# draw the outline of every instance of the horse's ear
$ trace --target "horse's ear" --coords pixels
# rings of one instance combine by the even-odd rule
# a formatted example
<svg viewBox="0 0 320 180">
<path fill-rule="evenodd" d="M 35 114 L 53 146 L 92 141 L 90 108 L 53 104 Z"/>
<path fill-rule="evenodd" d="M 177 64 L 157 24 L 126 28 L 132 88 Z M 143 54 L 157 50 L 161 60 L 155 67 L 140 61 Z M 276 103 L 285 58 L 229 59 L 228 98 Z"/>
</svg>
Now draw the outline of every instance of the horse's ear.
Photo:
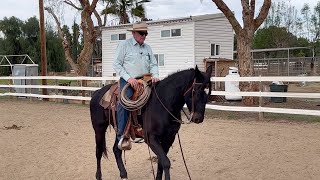
<svg viewBox="0 0 320 180">
<path fill-rule="evenodd" d="M 195 70 L 198 71 L 199 71 L 198 66 L 196 64 Z"/>
<path fill-rule="evenodd" d="M 196 76 L 202 73 L 201 72 L 200 70 L 199 70 L 197 65 L 196 64 L 195 71 Z"/>
<path fill-rule="evenodd" d="M 211 65 L 207 68 L 206 73 L 208 77 L 211 77 L 212 71 L 212 65 Z"/>
</svg>

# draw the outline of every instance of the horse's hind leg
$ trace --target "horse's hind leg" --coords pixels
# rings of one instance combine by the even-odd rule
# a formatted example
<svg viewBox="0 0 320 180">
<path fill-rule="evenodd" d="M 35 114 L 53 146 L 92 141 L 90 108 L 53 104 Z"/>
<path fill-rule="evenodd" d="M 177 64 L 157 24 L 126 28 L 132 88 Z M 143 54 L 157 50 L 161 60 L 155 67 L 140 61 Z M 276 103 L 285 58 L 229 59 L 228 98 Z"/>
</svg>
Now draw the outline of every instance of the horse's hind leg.
<svg viewBox="0 0 320 180">
<path fill-rule="evenodd" d="M 96 178 L 97 180 L 101 180 L 102 179 L 101 166 L 101 159 L 103 154 L 106 150 L 106 146 L 105 135 L 106 129 L 104 128 L 100 129 L 99 130 L 95 129 L 95 133 L 96 147 L 96 157 L 97 163 Z"/>
<path fill-rule="evenodd" d="M 113 147 L 113 151 L 114 153 L 117 165 L 120 172 L 120 177 L 123 179 L 127 179 L 127 172 L 124 165 L 122 158 L 122 151 L 118 148 L 117 144 L 118 146 L 119 141 L 117 137 L 115 137 L 115 142 Z"/>
</svg>

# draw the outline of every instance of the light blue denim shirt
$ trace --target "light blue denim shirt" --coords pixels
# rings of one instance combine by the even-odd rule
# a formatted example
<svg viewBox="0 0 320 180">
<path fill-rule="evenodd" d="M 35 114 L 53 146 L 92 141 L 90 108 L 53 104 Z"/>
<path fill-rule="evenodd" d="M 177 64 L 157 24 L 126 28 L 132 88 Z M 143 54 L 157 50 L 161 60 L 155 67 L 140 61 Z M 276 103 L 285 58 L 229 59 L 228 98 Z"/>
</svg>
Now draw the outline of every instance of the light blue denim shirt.
<svg viewBox="0 0 320 180">
<path fill-rule="evenodd" d="M 120 42 L 117 48 L 113 64 L 113 68 L 117 73 L 121 77 L 127 82 L 130 77 L 135 78 L 141 76 L 147 73 L 151 73 L 153 77 L 159 78 L 158 65 L 150 46 L 146 44 L 139 45 L 133 37 L 124 41 Z"/>
</svg>

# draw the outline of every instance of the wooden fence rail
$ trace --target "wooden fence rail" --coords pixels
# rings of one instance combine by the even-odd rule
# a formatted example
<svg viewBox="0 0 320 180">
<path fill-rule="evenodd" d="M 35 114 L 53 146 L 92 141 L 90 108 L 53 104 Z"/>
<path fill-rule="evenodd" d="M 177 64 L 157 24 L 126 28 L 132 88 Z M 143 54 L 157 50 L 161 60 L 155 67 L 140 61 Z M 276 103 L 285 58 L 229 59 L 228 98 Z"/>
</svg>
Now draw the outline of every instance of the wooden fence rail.
<svg viewBox="0 0 320 180">
<path fill-rule="evenodd" d="M 46 95 L 30 93 L 21 93 L 11 92 L 7 89 L 17 88 L 36 89 L 48 89 L 63 90 L 76 91 L 74 90 L 83 91 L 87 91 L 91 92 L 96 90 L 101 87 L 68 86 L 52 85 L 24 85 L 4 84 L 0 84 L 0 90 L 3 89 L 0 93 L 0 96 L 19 96 L 39 98 L 67 99 L 71 100 L 90 101 L 91 97 L 87 96 L 80 96 L 78 95 L 74 96 L 54 94 Z M 320 110 L 295 109 L 281 108 L 262 107 L 261 105 L 258 107 L 229 106 L 216 105 L 211 104 L 207 104 L 206 108 L 215 110 L 234 111 L 259 112 L 260 113 L 266 112 L 275 113 L 296 114 L 305 115 L 311 115 L 320 116 Z M 260 82 L 258 83 L 267 82 L 279 81 L 288 82 L 320 82 L 320 76 L 285 76 L 263 77 L 259 76 L 259 77 L 214 77 L 210 78 L 212 82 L 243 81 Z M 320 99 L 320 89 L 318 93 L 310 93 L 300 92 L 302 93 L 294 92 L 264 92 L 260 91 L 256 92 L 237 92 L 215 91 L 210 92 L 213 95 L 223 95 L 243 96 L 266 97 L 279 97 L 302 98 L 307 98 Z M 80 81 L 84 80 L 89 81 L 99 81 L 103 83 L 109 81 L 114 81 L 118 80 L 118 77 L 75 77 L 53 76 L 29 76 L 27 77 L 23 76 L 19 77 L 15 76 L 15 77 L 8 76 L 6 77 L 0 77 L 0 80 L 8 80 L 12 81 L 22 79 L 36 79 L 59 80 L 73 80 Z"/>
</svg>

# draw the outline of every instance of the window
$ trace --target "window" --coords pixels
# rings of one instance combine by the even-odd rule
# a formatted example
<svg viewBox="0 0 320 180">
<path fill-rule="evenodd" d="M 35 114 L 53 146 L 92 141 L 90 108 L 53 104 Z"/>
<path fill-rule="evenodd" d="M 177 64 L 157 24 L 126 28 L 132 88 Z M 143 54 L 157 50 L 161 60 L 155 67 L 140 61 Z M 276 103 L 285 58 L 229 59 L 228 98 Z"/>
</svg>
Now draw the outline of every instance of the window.
<svg viewBox="0 0 320 180">
<path fill-rule="evenodd" d="M 174 37 L 181 36 L 181 29 L 173 29 L 169 30 L 161 30 L 161 37 Z"/>
<path fill-rule="evenodd" d="M 172 29 L 171 32 L 171 36 L 173 37 L 177 36 L 181 36 L 181 29 Z"/>
<path fill-rule="evenodd" d="M 126 38 L 126 34 L 124 33 L 122 34 L 112 34 L 111 37 L 111 41 L 121 40 L 125 40 Z"/>
<path fill-rule="evenodd" d="M 158 63 L 158 66 L 164 66 L 164 54 L 154 54 L 155 57 Z"/>
<path fill-rule="evenodd" d="M 111 41 L 118 40 L 118 34 L 112 34 L 111 37 Z"/>
<path fill-rule="evenodd" d="M 170 37 L 170 30 L 162 30 L 161 33 L 161 37 Z"/>
<path fill-rule="evenodd" d="M 119 40 L 126 40 L 126 34 L 119 34 Z"/>
<path fill-rule="evenodd" d="M 215 44 L 211 44 L 211 56 L 221 55 L 220 54 L 220 45 Z"/>
</svg>

